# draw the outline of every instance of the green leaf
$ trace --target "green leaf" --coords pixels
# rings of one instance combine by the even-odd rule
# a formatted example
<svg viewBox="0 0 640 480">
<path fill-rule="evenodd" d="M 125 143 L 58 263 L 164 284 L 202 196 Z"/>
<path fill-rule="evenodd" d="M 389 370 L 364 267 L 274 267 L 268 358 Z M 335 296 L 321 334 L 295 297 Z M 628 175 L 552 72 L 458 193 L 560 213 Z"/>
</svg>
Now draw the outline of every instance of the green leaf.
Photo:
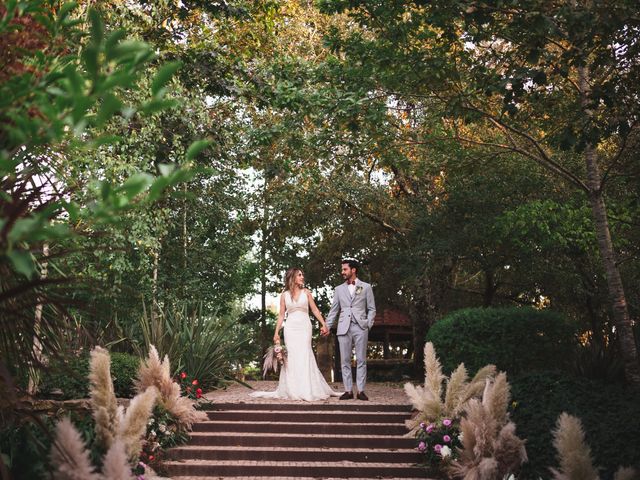
<svg viewBox="0 0 640 480">
<path fill-rule="evenodd" d="M 155 180 L 148 190 L 147 200 L 152 202 L 158 199 L 161 195 L 164 190 L 170 183 L 168 177 L 161 176 L 155 179 Z"/>
<path fill-rule="evenodd" d="M 146 115 L 148 115 L 176 106 L 177 104 L 176 100 L 157 99 L 153 99 L 140 107 L 140 112 Z"/>
<path fill-rule="evenodd" d="M 163 95 L 158 95 L 163 87 L 167 84 L 178 69 L 182 66 L 182 62 L 174 61 L 175 62 L 170 62 L 162 66 L 158 71 L 153 80 L 151 87 L 152 95 L 155 96 L 161 96 Z"/>
<path fill-rule="evenodd" d="M 123 40 L 126 36 L 126 30 L 120 29 L 109 34 L 105 42 L 104 49 L 105 47 L 105 53 L 107 60 L 111 60 L 113 57 L 115 52 L 114 50 L 121 40 Z"/>
<path fill-rule="evenodd" d="M 96 46 L 101 44 L 103 40 L 104 36 L 104 26 L 101 18 L 98 12 L 92 8 L 89 11 L 89 17 L 92 25 L 91 30 L 91 37 L 93 42 Z"/>
<path fill-rule="evenodd" d="M 20 218 L 15 221 L 7 236 L 8 240 L 13 243 L 24 240 L 32 240 L 35 233 L 42 227 L 42 219 L 34 216 L 24 218 Z"/>
<path fill-rule="evenodd" d="M 87 71 L 93 79 L 97 78 L 98 74 L 98 60 L 99 52 L 98 48 L 93 44 L 91 44 L 86 46 L 82 53 L 82 58 Z"/>
<path fill-rule="evenodd" d="M 64 4 L 61 7 L 58 12 L 57 22 L 59 25 L 63 24 L 69 15 L 70 12 L 76 8 L 77 8 L 77 2 L 68 2 Z"/>
<path fill-rule="evenodd" d="M 97 125 L 102 125 L 112 117 L 116 112 L 120 110 L 122 106 L 122 102 L 114 95 L 110 93 L 104 96 L 104 97 L 97 116 Z"/>
<path fill-rule="evenodd" d="M 124 192 L 129 199 L 133 198 L 142 192 L 150 186 L 153 182 L 153 176 L 147 173 L 138 173 L 131 176 L 122 186 L 117 189 L 120 192 Z"/>
<path fill-rule="evenodd" d="M 186 153 L 185 157 L 186 161 L 190 161 L 194 159 L 200 153 L 205 149 L 213 143 L 209 140 L 197 140 L 190 145 Z"/>
<path fill-rule="evenodd" d="M 7 253 L 7 256 L 11 262 L 15 271 L 26 276 L 26 277 L 31 278 L 35 274 L 36 270 L 35 264 L 32 256 L 30 253 L 22 251 L 12 251 Z"/>
</svg>

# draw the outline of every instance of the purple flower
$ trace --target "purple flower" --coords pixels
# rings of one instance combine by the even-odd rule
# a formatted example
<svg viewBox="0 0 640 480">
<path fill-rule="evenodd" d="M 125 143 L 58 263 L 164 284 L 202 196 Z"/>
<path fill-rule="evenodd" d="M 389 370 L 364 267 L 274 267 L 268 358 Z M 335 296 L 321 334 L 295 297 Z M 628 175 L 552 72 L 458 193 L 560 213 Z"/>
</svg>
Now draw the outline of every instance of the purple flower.
<svg viewBox="0 0 640 480">
<path fill-rule="evenodd" d="M 451 437 L 449 435 L 445 435 L 443 436 L 443 440 L 445 443 L 449 443 L 451 441 Z"/>
<path fill-rule="evenodd" d="M 422 421 L 419 425 L 419 426 L 422 430 L 426 430 L 426 424 L 423 422 Z"/>
<path fill-rule="evenodd" d="M 430 433 L 435 429 L 435 425 L 434 424 L 430 424 L 425 428 L 426 433 Z"/>
<path fill-rule="evenodd" d="M 426 443 L 421 441 L 418 445 L 418 447 L 417 448 L 419 452 L 423 452 L 425 451 L 427 447 L 426 448 Z"/>
<path fill-rule="evenodd" d="M 439 454 L 440 453 L 442 449 L 442 445 L 438 444 L 436 444 L 433 448 L 435 452 Z"/>
<path fill-rule="evenodd" d="M 452 425 L 452 421 L 449 419 L 445 418 L 442 422 L 443 425 L 447 427 L 451 426 Z"/>
</svg>

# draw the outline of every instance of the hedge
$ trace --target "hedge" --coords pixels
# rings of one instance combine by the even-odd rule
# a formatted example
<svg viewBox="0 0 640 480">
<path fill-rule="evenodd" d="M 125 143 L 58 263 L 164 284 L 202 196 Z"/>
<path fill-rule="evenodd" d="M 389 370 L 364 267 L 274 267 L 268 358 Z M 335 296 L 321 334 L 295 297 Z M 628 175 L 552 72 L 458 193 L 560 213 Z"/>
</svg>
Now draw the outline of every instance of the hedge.
<svg viewBox="0 0 640 480">
<path fill-rule="evenodd" d="M 70 399 L 85 398 L 89 396 L 89 359 L 88 355 L 81 355 L 54 362 L 50 365 L 48 371 L 43 373 L 39 389 L 41 397 L 53 397 L 53 391 L 58 389 L 62 391 L 62 395 L 55 397 L 65 400 Z M 120 398 L 132 398 L 135 392 L 133 383 L 136 377 L 140 361 L 138 357 L 125 353 L 111 352 L 111 373 L 116 396 Z"/>
<path fill-rule="evenodd" d="M 622 386 L 576 377 L 557 371 L 540 371 L 510 379 L 513 404 L 511 418 L 516 425 L 517 435 L 526 440 L 526 447 L 529 460 L 518 477 L 518 480 L 550 478 L 548 467 L 558 467 L 555 450 L 552 444 L 552 430 L 560 413 L 565 412 L 580 418 L 586 432 L 586 439 L 591 449 L 595 465 L 602 468 L 601 479 L 611 479 L 618 466 L 640 465 L 640 450 L 638 446 L 638 433 L 640 429 L 640 393 L 626 389 Z"/>
<path fill-rule="evenodd" d="M 558 313 L 550 310 L 538 310 L 527 307 L 515 308 L 473 308 L 454 311 L 434 324 L 427 333 L 426 340 L 433 343 L 445 371 L 450 372 L 463 362 L 470 372 L 474 372 L 488 364 L 495 364 L 499 370 L 505 371 L 510 375 L 515 375 L 533 370 L 545 370 L 567 367 L 575 356 L 577 326 Z"/>
</svg>

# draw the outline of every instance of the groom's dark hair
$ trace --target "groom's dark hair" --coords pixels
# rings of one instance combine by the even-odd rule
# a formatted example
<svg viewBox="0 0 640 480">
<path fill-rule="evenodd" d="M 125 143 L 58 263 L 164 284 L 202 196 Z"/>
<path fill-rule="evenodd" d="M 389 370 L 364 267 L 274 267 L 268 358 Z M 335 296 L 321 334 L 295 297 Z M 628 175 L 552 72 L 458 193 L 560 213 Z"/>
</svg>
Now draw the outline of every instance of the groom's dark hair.
<svg viewBox="0 0 640 480">
<path fill-rule="evenodd" d="M 355 269 L 357 273 L 359 273 L 360 267 L 360 266 L 359 262 L 355 259 L 351 258 L 343 258 L 341 262 L 341 264 L 348 264 L 351 269 Z"/>
</svg>

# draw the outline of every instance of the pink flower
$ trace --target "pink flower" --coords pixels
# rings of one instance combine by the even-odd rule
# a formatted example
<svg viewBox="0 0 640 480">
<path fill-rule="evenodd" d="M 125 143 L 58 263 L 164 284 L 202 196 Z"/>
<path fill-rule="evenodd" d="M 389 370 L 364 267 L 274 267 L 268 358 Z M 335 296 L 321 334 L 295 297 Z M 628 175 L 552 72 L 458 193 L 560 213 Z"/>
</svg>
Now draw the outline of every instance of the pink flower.
<svg viewBox="0 0 640 480">
<path fill-rule="evenodd" d="M 181 379 L 185 379 L 187 376 L 186 372 L 181 372 L 180 377 Z"/>
<path fill-rule="evenodd" d="M 421 441 L 418 445 L 417 449 L 421 452 L 424 452 L 426 449 L 427 448 L 426 443 Z"/>
<path fill-rule="evenodd" d="M 444 419 L 442 422 L 443 425 L 447 427 L 451 426 L 452 425 L 452 421 L 449 419 Z"/>
<path fill-rule="evenodd" d="M 426 430 L 426 424 L 423 422 L 422 421 L 419 425 L 419 426 L 422 430 Z"/>
<path fill-rule="evenodd" d="M 437 444 L 433 447 L 433 448 L 435 452 L 439 454 L 441 451 L 443 447 L 441 446 L 443 445 Z"/>
<path fill-rule="evenodd" d="M 425 428 L 426 433 L 430 433 L 435 429 L 435 425 L 434 424 L 430 424 Z"/>
<path fill-rule="evenodd" d="M 449 443 L 451 441 L 451 437 L 448 435 L 444 435 L 443 437 L 443 441 L 447 443 Z"/>
<path fill-rule="evenodd" d="M 191 382 L 194 386 L 198 385 L 198 381 L 199 380 L 195 379 Z"/>
</svg>

